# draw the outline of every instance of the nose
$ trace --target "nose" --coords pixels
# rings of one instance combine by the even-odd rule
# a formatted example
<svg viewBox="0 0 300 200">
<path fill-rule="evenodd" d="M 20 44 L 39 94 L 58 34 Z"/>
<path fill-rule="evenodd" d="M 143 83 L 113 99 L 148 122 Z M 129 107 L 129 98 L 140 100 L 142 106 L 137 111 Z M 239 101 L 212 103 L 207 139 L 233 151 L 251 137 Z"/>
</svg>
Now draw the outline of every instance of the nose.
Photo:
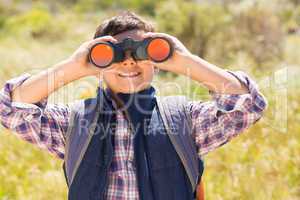
<svg viewBox="0 0 300 200">
<path fill-rule="evenodd" d="M 132 58 L 131 53 L 130 51 L 126 51 L 125 54 L 125 58 L 123 62 L 122 61 L 122 66 L 128 67 L 129 66 L 134 66 L 136 65 L 136 61 Z"/>
</svg>

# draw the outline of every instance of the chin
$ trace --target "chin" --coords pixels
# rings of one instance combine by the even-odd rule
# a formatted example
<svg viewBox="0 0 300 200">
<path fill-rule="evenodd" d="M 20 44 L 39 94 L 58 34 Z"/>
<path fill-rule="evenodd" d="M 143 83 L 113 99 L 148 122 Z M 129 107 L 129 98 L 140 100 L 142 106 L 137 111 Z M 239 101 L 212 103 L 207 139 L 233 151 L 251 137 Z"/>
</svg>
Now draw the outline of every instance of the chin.
<svg viewBox="0 0 300 200">
<path fill-rule="evenodd" d="M 148 85 L 142 85 L 130 86 L 119 88 L 118 92 L 123 93 L 129 93 L 127 94 L 131 93 L 135 93 L 143 90 L 151 86 L 149 85 L 151 84 L 146 84 Z"/>
</svg>

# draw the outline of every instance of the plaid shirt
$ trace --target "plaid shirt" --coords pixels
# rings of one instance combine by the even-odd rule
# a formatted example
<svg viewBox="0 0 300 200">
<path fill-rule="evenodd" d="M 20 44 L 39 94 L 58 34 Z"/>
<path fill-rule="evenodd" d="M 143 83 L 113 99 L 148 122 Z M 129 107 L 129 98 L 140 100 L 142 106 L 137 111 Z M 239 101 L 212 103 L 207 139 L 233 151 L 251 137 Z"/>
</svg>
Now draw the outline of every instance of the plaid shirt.
<svg viewBox="0 0 300 200">
<path fill-rule="evenodd" d="M 248 87 L 249 93 L 240 95 L 236 94 L 221 94 L 210 92 L 212 96 L 212 101 L 203 102 L 199 101 L 190 101 L 187 107 L 191 114 L 192 124 L 193 136 L 197 146 L 199 156 L 202 156 L 226 143 L 249 127 L 261 118 L 263 111 L 266 107 L 267 103 L 263 95 L 259 92 L 255 82 L 242 72 L 229 72 L 237 78 Z M 62 159 L 64 158 L 64 150 L 65 142 L 63 137 L 69 124 L 70 112 L 68 105 L 58 104 L 47 104 L 47 99 L 35 104 L 12 102 L 11 97 L 11 91 L 23 83 L 31 75 L 25 74 L 21 76 L 7 81 L 0 93 L 0 121 L 5 128 L 12 130 L 19 137 L 44 149 Z M 106 192 L 106 200 L 128 200 L 139 199 L 138 186 L 136 181 L 134 160 L 133 139 L 129 129 L 127 121 L 120 111 L 117 115 L 117 126 L 115 134 L 115 144 L 112 164 L 109 172 L 109 183 Z"/>
</svg>

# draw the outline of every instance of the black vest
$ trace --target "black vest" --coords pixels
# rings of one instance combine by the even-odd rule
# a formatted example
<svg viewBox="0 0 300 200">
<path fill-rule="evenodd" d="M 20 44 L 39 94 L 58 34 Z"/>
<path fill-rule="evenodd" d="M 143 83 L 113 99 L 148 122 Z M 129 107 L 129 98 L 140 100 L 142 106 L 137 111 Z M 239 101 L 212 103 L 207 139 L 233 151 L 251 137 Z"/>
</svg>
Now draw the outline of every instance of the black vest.
<svg viewBox="0 0 300 200">
<path fill-rule="evenodd" d="M 146 143 L 148 150 L 148 165 L 151 176 L 153 191 L 152 195 L 154 200 L 193 200 L 195 197 L 195 185 L 191 184 L 190 177 L 177 150 L 171 140 L 167 132 L 163 118 L 157 105 L 155 107 L 152 114 L 146 139 Z M 104 192 L 107 187 L 108 175 L 108 171 L 111 164 L 113 152 L 112 139 L 112 134 L 103 135 L 105 131 L 95 131 L 96 134 L 92 135 L 91 139 L 70 185 L 69 186 L 69 200 L 104 200 Z M 114 118 L 110 119 L 103 119 L 101 113 L 97 123 L 106 123 L 115 120 Z M 199 158 L 199 169 L 197 169 L 199 172 L 201 177 L 203 170 L 203 163 Z M 76 148 L 76 134 L 71 142 L 74 143 Z M 183 120 L 178 118 L 173 120 L 179 123 Z M 182 127 L 178 124 L 180 127 L 177 126 L 179 133 Z M 110 109 L 104 106 L 103 109 Z M 186 155 L 190 155 L 188 151 Z M 138 182 L 142 181 L 138 178 Z M 71 181 L 67 179 L 69 183 Z"/>
</svg>

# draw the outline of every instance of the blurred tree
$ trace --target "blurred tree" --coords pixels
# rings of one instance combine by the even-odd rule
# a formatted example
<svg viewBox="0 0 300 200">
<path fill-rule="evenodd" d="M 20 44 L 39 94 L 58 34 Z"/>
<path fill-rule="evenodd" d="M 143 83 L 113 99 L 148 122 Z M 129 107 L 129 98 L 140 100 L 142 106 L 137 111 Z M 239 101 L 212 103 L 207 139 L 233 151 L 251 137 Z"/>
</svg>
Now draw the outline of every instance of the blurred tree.
<svg viewBox="0 0 300 200">
<path fill-rule="evenodd" d="M 263 64 L 266 64 L 267 62 L 276 60 L 278 61 L 282 60 L 283 52 L 283 43 L 284 35 L 280 21 L 278 17 L 273 13 L 266 8 L 261 8 L 254 6 L 235 16 L 235 29 L 233 32 L 233 38 L 239 39 L 239 42 L 236 42 L 234 49 L 238 51 L 242 51 L 247 53 L 254 61 L 257 66 L 261 69 L 263 68 Z"/>
<path fill-rule="evenodd" d="M 91 11 L 97 11 L 101 10 L 108 9 L 108 8 L 113 9 L 118 7 L 118 2 L 117 2 L 113 0 L 104 0 L 106 1 L 98 0 L 76 0 L 76 4 L 74 4 L 75 9 L 82 12 Z"/>
<path fill-rule="evenodd" d="M 64 29 L 65 28 L 63 24 L 62 24 L 53 17 L 47 10 L 38 8 L 33 8 L 33 9 L 23 13 L 18 14 L 7 19 L 4 24 L 5 32 L 6 30 L 7 34 L 22 35 L 22 37 L 26 37 L 27 36 L 35 38 L 47 37 L 49 39 L 53 38 L 57 39 L 63 35 L 61 33 Z"/>
<path fill-rule="evenodd" d="M 125 9 L 128 10 L 133 10 L 141 14 L 150 16 L 154 16 L 156 7 L 160 4 L 166 0 L 145 0 L 142 2 L 139 0 L 124 0 L 120 1 L 114 0 L 108 0 L 104 1 L 100 0 L 77 0 L 73 3 L 76 3 L 75 8 L 80 11 L 97 11 L 106 9 L 115 10 Z"/>
<path fill-rule="evenodd" d="M 186 2 L 178 0 L 176 1 L 168 1 L 163 4 L 157 11 L 157 15 L 156 17 L 159 28 L 161 31 L 165 31 L 175 35 L 182 41 L 183 41 L 192 52 L 202 57 L 206 56 L 211 40 L 218 34 L 222 31 L 226 30 L 226 28 L 231 22 L 230 14 L 226 12 L 222 6 L 218 5 L 199 4 L 192 2 Z"/>
<path fill-rule="evenodd" d="M 123 2 L 130 2 L 129 7 L 130 8 L 134 9 L 140 13 L 146 15 L 153 16 L 155 15 L 155 11 L 158 6 L 164 2 L 166 1 L 164 0 L 144 0 L 142 4 L 140 0 L 128 0 Z M 123 6 L 126 8 L 126 5 Z"/>
<path fill-rule="evenodd" d="M 296 6 L 300 5 L 300 0 L 289 0 L 292 4 Z"/>
<path fill-rule="evenodd" d="M 177 0 L 175 1 L 167 1 L 158 8 L 156 18 L 160 31 L 164 31 L 174 35 L 180 39 L 192 52 L 204 58 L 208 58 L 217 63 L 230 64 L 230 62 L 237 58 L 240 53 L 244 54 L 254 67 L 263 68 L 262 66 L 275 61 L 280 61 L 283 55 L 282 52 L 283 48 L 282 44 L 284 35 L 280 21 L 276 14 L 264 7 L 251 6 L 234 13 L 230 7 L 225 8 L 220 4 L 212 4 L 188 2 Z"/>
</svg>

